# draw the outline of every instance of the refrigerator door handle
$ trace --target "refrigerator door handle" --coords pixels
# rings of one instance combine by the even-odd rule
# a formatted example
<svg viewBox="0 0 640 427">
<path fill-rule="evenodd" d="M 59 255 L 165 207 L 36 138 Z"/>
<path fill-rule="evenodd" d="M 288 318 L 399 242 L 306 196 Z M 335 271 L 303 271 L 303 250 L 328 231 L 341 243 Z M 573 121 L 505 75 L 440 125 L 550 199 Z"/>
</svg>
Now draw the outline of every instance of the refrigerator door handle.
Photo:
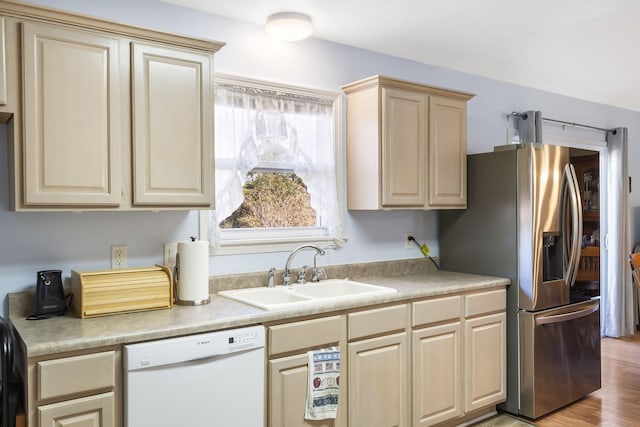
<svg viewBox="0 0 640 427">
<path fill-rule="evenodd" d="M 567 201 L 567 195 L 570 202 L 571 214 L 571 236 L 569 247 L 567 251 L 569 256 L 567 264 L 567 268 L 565 276 L 567 285 L 573 286 L 579 265 L 581 243 L 582 227 L 582 209 L 578 183 L 575 170 L 572 164 L 567 164 L 564 169 L 565 179 L 565 190 L 564 198 L 566 207 Z M 568 220 L 565 217 L 564 221 Z"/>
<path fill-rule="evenodd" d="M 538 325 L 550 324 L 563 322 L 576 319 L 587 316 L 599 310 L 599 301 L 594 301 L 592 304 L 585 308 L 578 310 L 560 314 L 541 315 L 535 319 L 535 324 Z"/>
</svg>

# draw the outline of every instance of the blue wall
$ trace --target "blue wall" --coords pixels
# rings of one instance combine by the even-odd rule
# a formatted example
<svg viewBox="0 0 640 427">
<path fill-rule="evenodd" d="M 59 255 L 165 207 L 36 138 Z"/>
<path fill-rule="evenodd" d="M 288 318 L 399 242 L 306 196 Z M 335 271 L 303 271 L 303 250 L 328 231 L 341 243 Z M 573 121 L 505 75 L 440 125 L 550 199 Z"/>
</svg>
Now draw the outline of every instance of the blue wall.
<svg viewBox="0 0 640 427">
<path fill-rule="evenodd" d="M 493 146 L 506 143 L 508 123 L 505 115 L 511 111 L 541 110 L 545 116 L 607 128 L 625 126 L 629 128 L 630 158 L 640 158 L 640 113 L 584 101 L 472 75 L 315 39 L 289 44 L 272 41 L 265 36 L 261 27 L 152 0 L 79 1 L 75 0 L 35 0 L 30 2 L 155 29 L 222 41 L 227 44 L 215 57 L 215 71 L 339 92 L 342 85 L 375 74 L 380 74 L 478 94 L 468 104 L 468 149 L 470 153 L 489 151 Z M 111 244 L 128 244 L 129 266 L 146 265 L 162 262 L 162 243 L 183 240 L 198 233 L 198 214 L 194 212 L 158 212 L 13 213 L 8 211 L 8 180 L 5 172 L 0 175 L 0 294 L 31 288 L 35 282 L 35 271 L 58 267 L 68 278 L 70 269 L 96 269 L 109 267 Z M 327 263 L 342 263 L 419 257 L 417 251 L 404 250 L 404 232 L 415 232 L 418 239 L 427 242 L 437 256 L 437 214 L 433 212 L 410 212 L 345 212 L 345 231 L 350 239 L 342 250 L 328 255 Z M 210 265 L 211 275 L 267 270 L 271 265 L 282 269 L 286 256 L 282 253 L 273 254 L 212 257 Z M 0 125 L 0 171 L 7 171 L 6 133 Z M 640 206 L 640 192 L 632 193 L 632 206 Z"/>
</svg>

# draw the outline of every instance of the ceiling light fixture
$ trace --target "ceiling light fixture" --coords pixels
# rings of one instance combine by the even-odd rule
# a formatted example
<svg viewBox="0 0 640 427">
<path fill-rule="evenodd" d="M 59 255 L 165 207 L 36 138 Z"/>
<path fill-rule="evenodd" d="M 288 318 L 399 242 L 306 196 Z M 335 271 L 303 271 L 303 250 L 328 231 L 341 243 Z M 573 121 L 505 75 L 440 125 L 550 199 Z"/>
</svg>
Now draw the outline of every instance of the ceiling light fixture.
<svg viewBox="0 0 640 427">
<path fill-rule="evenodd" d="M 282 41 L 300 41 L 310 36 L 313 31 L 313 26 L 311 18 L 307 15 L 301 13 L 289 12 L 281 12 L 269 16 L 266 23 L 265 30 L 268 35 L 275 39 Z"/>
</svg>

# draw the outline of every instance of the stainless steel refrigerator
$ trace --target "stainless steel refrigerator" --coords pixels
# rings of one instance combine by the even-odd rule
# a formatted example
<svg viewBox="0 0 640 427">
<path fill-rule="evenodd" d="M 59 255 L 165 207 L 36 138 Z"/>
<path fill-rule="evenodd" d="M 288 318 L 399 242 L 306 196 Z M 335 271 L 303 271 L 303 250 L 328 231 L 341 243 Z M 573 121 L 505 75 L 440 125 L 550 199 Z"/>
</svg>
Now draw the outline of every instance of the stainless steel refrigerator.
<svg viewBox="0 0 640 427">
<path fill-rule="evenodd" d="M 494 152 L 468 156 L 468 201 L 466 210 L 440 211 L 439 216 L 439 240 L 441 269 L 505 277 L 512 279 L 507 294 L 507 401 L 500 406 L 506 411 L 534 419 L 572 402 L 600 388 L 601 384 L 600 349 L 600 298 L 578 299 L 571 293 L 579 262 L 582 228 L 582 212 L 579 189 L 573 167 L 569 162 L 569 148 L 542 144 L 527 143 L 496 147 Z"/>
</svg>

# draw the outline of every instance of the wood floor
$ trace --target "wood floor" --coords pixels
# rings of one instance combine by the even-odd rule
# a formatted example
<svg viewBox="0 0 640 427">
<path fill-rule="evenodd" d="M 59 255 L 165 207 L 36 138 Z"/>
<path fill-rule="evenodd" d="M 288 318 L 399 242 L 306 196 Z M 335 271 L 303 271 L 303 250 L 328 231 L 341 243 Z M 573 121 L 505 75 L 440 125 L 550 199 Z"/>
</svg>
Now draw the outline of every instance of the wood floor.
<svg viewBox="0 0 640 427">
<path fill-rule="evenodd" d="M 615 427 L 631 427 L 640 426 L 640 333 L 638 332 L 632 337 L 619 339 L 609 338 L 603 338 L 601 350 L 602 362 L 602 388 L 577 402 L 535 421 L 537 427 L 581 427 L 592 426 Z"/>
</svg>

